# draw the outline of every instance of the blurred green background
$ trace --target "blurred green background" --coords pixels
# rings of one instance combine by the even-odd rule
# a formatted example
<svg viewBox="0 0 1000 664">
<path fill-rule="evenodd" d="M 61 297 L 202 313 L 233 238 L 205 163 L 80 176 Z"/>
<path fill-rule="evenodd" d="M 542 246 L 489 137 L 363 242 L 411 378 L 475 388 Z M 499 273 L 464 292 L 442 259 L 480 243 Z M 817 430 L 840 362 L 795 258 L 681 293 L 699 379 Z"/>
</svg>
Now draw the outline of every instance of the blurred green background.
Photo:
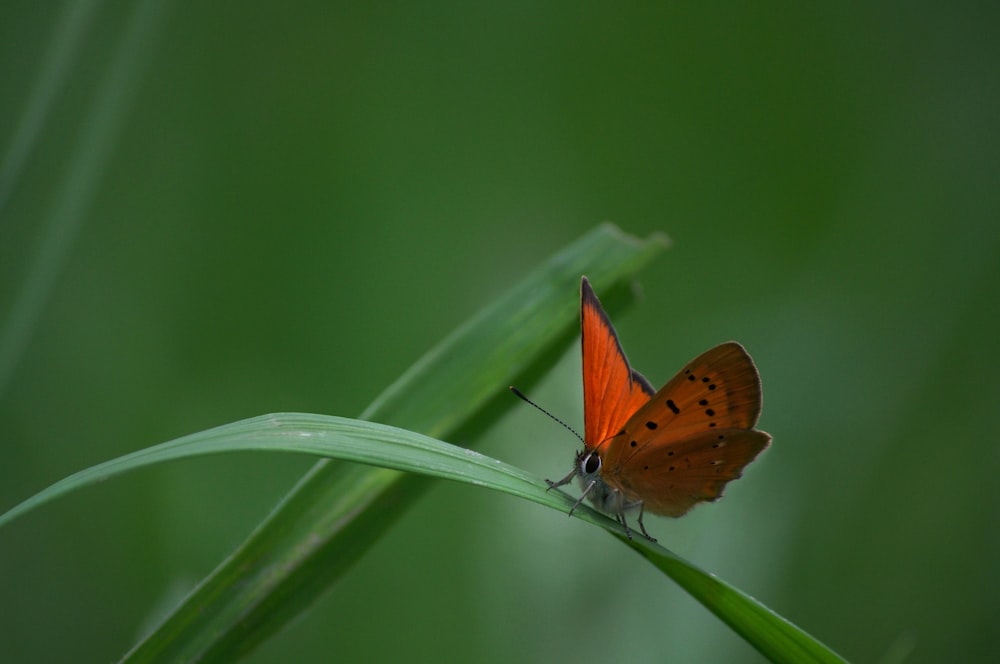
<svg viewBox="0 0 1000 664">
<path fill-rule="evenodd" d="M 4 510 L 75 470 L 158 442 L 248 416 L 286 410 L 354 416 L 422 353 L 547 256 L 606 218 L 638 236 L 665 230 L 675 246 L 640 278 L 645 299 L 615 322 L 632 362 L 658 385 L 701 350 L 729 338 L 744 342 L 760 366 L 766 400 L 761 424 L 775 443 L 721 501 L 677 521 L 653 518 L 648 525 L 666 546 L 755 596 L 853 661 L 886 662 L 996 661 L 1000 570 L 997 342 L 1000 338 L 1000 161 L 995 3 L 674 4 L 548 3 L 347 3 L 11 2 L 0 6 L 0 324 L 4 342 L 0 379 L 0 508 Z M 586 524 L 506 496 L 443 483 L 429 492 L 313 610 L 250 656 L 251 662 L 344 661 L 760 661 L 756 652 L 629 550 Z M 235 547 L 312 463 L 312 459 L 231 455 L 179 463 L 117 479 L 46 507 L 0 531 L 0 649 L 10 661 L 110 661 Z M 550 478 L 568 471 L 576 440 L 516 402 L 506 420 L 477 446 L 484 452 Z M 582 420 L 576 349 L 531 396 L 579 427 Z"/>
</svg>

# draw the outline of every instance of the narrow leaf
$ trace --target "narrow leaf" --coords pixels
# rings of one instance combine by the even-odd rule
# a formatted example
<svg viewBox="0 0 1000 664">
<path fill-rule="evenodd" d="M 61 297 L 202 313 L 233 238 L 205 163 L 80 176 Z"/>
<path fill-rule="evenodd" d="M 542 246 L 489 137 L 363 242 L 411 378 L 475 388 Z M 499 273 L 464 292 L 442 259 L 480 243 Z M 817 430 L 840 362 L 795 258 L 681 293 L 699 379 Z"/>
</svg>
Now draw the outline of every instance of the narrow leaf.
<svg viewBox="0 0 1000 664">
<path fill-rule="evenodd" d="M 63 479 L 0 517 L 0 526 L 31 509 L 67 493 L 123 473 L 170 460 L 227 452 L 256 451 L 312 454 L 442 478 L 497 490 L 568 513 L 574 501 L 562 493 L 550 491 L 541 479 L 498 460 L 409 431 L 363 421 L 320 415 L 286 413 L 262 416 L 203 431 L 95 466 Z M 574 512 L 578 517 L 605 528 L 630 545 L 735 630 L 763 654 L 775 662 L 843 662 L 835 653 L 749 596 L 657 545 L 643 540 L 627 541 L 619 524 L 581 504 Z M 281 578 L 281 565 L 275 565 L 271 571 L 276 581 Z"/>
<path fill-rule="evenodd" d="M 328 589 L 405 510 L 426 485 L 423 478 L 380 468 L 367 468 L 320 461 L 245 542 L 187 597 L 165 622 L 127 654 L 126 661 L 231 661 L 286 625 Z M 553 364 L 576 338 L 577 296 L 580 275 L 586 273 L 603 291 L 627 295 L 626 283 L 668 244 L 662 234 L 640 241 L 605 223 L 558 253 L 431 350 L 368 407 L 361 417 L 438 437 L 473 441 L 513 403 L 505 388 L 513 382 L 528 386 Z"/>
</svg>

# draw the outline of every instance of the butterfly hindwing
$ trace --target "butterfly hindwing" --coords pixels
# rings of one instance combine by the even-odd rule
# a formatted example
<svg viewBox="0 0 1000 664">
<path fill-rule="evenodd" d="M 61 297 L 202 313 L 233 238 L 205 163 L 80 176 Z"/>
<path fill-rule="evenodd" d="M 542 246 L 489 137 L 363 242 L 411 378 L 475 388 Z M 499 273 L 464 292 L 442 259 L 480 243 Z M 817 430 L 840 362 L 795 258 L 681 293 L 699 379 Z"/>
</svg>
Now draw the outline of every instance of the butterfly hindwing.
<svg viewBox="0 0 1000 664">
<path fill-rule="evenodd" d="M 740 477 L 745 466 L 770 444 L 770 435 L 757 430 L 733 429 L 717 429 L 713 431 L 706 431 L 678 441 L 663 442 L 658 434 L 653 436 L 652 442 L 631 458 L 627 472 L 615 474 L 612 483 L 622 490 L 627 500 L 641 500 L 646 510 L 659 514 L 676 517 L 682 515 L 698 502 L 715 500 L 720 497 L 726 484 Z"/>
</svg>

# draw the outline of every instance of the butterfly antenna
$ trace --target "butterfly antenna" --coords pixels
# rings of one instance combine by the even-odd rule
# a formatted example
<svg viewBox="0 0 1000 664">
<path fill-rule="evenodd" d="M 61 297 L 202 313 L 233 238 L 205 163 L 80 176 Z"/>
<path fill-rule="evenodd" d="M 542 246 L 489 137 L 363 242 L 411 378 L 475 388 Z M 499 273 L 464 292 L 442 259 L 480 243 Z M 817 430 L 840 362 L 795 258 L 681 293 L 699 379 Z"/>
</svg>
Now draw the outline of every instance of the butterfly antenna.
<svg viewBox="0 0 1000 664">
<path fill-rule="evenodd" d="M 509 388 L 515 395 L 541 412 L 568 430 L 582 442 L 585 444 L 584 440 L 575 429 L 534 402 L 527 397 L 514 386 L 510 386 Z"/>
</svg>

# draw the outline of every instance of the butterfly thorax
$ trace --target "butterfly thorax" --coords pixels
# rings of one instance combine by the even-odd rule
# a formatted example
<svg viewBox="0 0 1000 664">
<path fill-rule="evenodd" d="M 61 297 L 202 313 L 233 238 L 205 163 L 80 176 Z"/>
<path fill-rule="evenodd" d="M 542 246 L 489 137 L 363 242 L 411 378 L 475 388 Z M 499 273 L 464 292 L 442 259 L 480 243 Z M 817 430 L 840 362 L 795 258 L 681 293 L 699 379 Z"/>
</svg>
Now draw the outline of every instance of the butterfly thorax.
<svg viewBox="0 0 1000 664">
<path fill-rule="evenodd" d="M 619 515 L 624 511 L 640 506 L 642 501 L 628 500 L 620 489 L 609 484 L 604 478 L 601 472 L 602 461 L 598 451 L 584 451 L 577 453 L 577 465 L 576 472 L 580 486 L 586 497 L 598 510 L 611 515 Z"/>
</svg>

